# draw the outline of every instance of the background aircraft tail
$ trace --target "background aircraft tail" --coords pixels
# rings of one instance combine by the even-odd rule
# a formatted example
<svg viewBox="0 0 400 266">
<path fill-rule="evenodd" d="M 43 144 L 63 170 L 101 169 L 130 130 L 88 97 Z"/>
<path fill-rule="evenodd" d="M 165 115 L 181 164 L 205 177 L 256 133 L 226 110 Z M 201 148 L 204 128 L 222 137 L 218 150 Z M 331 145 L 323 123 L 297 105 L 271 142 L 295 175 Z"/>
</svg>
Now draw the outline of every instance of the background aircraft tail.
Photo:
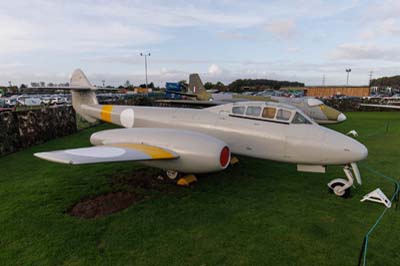
<svg viewBox="0 0 400 266">
<path fill-rule="evenodd" d="M 71 90 L 72 100 L 72 104 L 75 111 L 79 114 L 86 120 L 92 123 L 96 121 L 96 119 L 90 116 L 86 115 L 82 107 L 84 105 L 97 105 L 98 103 L 97 98 L 95 92 L 95 87 L 91 84 L 86 76 L 81 69 L 76 69 L 71 76 L 70 85 L 69 89 Z"/>
<path fill-rule="evenodd" d="M 197 94 L 203 91 L 207 91 L 206 90 L 200 78 L 199 74 L 195 73 L 194 74 L 190 74 L 189 79 L 189 91 L 195 93 L 193 94 Z"/>
<path fill-rule="evenodd" d="M 212 96 L 211 94 L 207 92 L 200 78 L 199 74 L 195 73 L 194 74 L 190 74 L 189 79 L 189 85 L 188 89 L 190 93 L 191 92 L 195 95 L 196 95 L 197 100 L 204 100 L 206 101 L 211 100 Z"/>
</svg>

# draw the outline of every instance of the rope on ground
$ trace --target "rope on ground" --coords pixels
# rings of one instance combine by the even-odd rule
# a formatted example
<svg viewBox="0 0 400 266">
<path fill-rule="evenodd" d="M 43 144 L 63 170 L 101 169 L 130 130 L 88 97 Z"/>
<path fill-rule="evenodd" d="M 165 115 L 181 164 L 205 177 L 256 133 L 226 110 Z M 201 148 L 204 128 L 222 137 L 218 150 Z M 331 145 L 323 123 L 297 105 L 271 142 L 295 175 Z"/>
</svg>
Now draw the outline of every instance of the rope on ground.
<svg viewBox="0 0 400 266">
<path fill-rule="evenodd" d="M 383 217 L 388 209 L 389 208 L 385 208 L 372 226 L 368 231 L 364 237 L 363 243 L 360 254 L 358 264 L 360 266 L 362 262 L 363 264 L 361 265 L 365 266 L 366 265 L 367 255 L 368 243 L 369 237 L 381 221 Z M 370 172 L 376 175 L 384 178 L 394 183 L 395 187 L 395 190 L 392 196 L 391 201 L 392 202 L 396 199 L 397 201 L 400 187 L 400 183 L 395 179 L 389 176 L 387 176 L 373 169 L 364 163 L 361 164 L 361 168 L 362 167 L 366 169 Z"/>
</svg>

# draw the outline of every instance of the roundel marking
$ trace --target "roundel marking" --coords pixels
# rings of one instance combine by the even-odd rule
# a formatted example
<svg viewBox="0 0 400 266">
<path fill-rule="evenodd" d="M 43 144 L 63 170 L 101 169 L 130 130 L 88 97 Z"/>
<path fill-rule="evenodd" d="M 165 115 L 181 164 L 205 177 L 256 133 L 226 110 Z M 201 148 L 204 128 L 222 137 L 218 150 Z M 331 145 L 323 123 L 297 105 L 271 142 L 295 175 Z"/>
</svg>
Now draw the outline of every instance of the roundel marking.
<svg viewBox="0 0 400 266">
<path fill-rule="evenodd" d="M 82 148 L 70 150 L 65 151 L 66 153 L 71 155 L 87 157 L 102 158 L 111 158 L 120 156 L 126 153 L 124 149 L 111 147 L 100 146 L 98 147 Z"/>
<path fill-rule="evenodd" d="M 122 111 L 120 115 L 120 121 L 122 126 L 126 128 L 132 128 L 134 124 L 134 110 L 132 109 L 126 109 Z"/>
</svg>

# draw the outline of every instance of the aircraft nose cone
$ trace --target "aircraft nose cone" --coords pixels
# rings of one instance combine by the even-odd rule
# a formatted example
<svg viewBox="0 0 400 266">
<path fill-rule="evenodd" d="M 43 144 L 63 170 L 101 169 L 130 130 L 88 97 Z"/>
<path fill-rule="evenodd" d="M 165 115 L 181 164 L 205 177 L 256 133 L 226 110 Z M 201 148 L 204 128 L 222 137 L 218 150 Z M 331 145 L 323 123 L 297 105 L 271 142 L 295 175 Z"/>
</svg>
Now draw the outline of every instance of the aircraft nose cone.
<svg viewBox="0 0 400 266">
<path fill-rule="evenodd" d="M 346 147 L 345 151 L 348 152 L 350 156 L 349 157 L 350 161 L 355 162 L 361 161 L 365 159 L 368 155 L 368 149 L 362 144 L 352 139 L 352 142 Z"/>
<path fill-rule="evenodd" d="M 337 121 L 340 122 L 344 121 L 348 118 L 342 113 L 341 112 L 337 118 Z"/>
<path fill-rule="evenodd" d="M 325 142 L 324 142 L 326 161 L 330 164 L 348 164 L 360 161 L 365 159 L 368 155 L 368 151 L 366 147 L 355 139 L 351 138 L 340 133 L 329 129 L 323 129 L 326 131 L 325 136 Z"/>
<path fill-rule="evenodd" d="M 363 144 L 359 143 L 359 146 L 356 152 L 358 157 L 358 160 L 356 161 L 360 161 L 366 159 L 368 155 L 368 150 Z"/>
</svg>

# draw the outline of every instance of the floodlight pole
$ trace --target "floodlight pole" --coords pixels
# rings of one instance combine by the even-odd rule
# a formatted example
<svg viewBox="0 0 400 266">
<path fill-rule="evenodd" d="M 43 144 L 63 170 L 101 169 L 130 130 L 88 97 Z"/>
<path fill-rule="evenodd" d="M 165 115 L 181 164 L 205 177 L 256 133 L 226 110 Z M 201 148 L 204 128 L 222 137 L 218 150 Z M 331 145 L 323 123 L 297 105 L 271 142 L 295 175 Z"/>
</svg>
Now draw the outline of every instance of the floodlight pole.
<svg viewBox="0 0 400 266">
<path fill-rule="evenodd" d="M 351 71 L 350 67 L 349 69 L 346 69 L 347 75 L 346 87 L 347 85 L 348 87 L 349 75 Z"/>
<path fill-rule="evenodd" d="M 369 73 L 369 84 L 371 87 L 372 76 L 373 72 L 372 69 Z"/>
<path fill-rule="evenodd" d="M 140 56 L 144 56 L 145 60 L 145 70 L 146 86 L 146 90 L 148 87 L 148 83 L 147 68 L 147 57 L 151 55 L 150 53 L 140 53 Z"/>
</svg>

